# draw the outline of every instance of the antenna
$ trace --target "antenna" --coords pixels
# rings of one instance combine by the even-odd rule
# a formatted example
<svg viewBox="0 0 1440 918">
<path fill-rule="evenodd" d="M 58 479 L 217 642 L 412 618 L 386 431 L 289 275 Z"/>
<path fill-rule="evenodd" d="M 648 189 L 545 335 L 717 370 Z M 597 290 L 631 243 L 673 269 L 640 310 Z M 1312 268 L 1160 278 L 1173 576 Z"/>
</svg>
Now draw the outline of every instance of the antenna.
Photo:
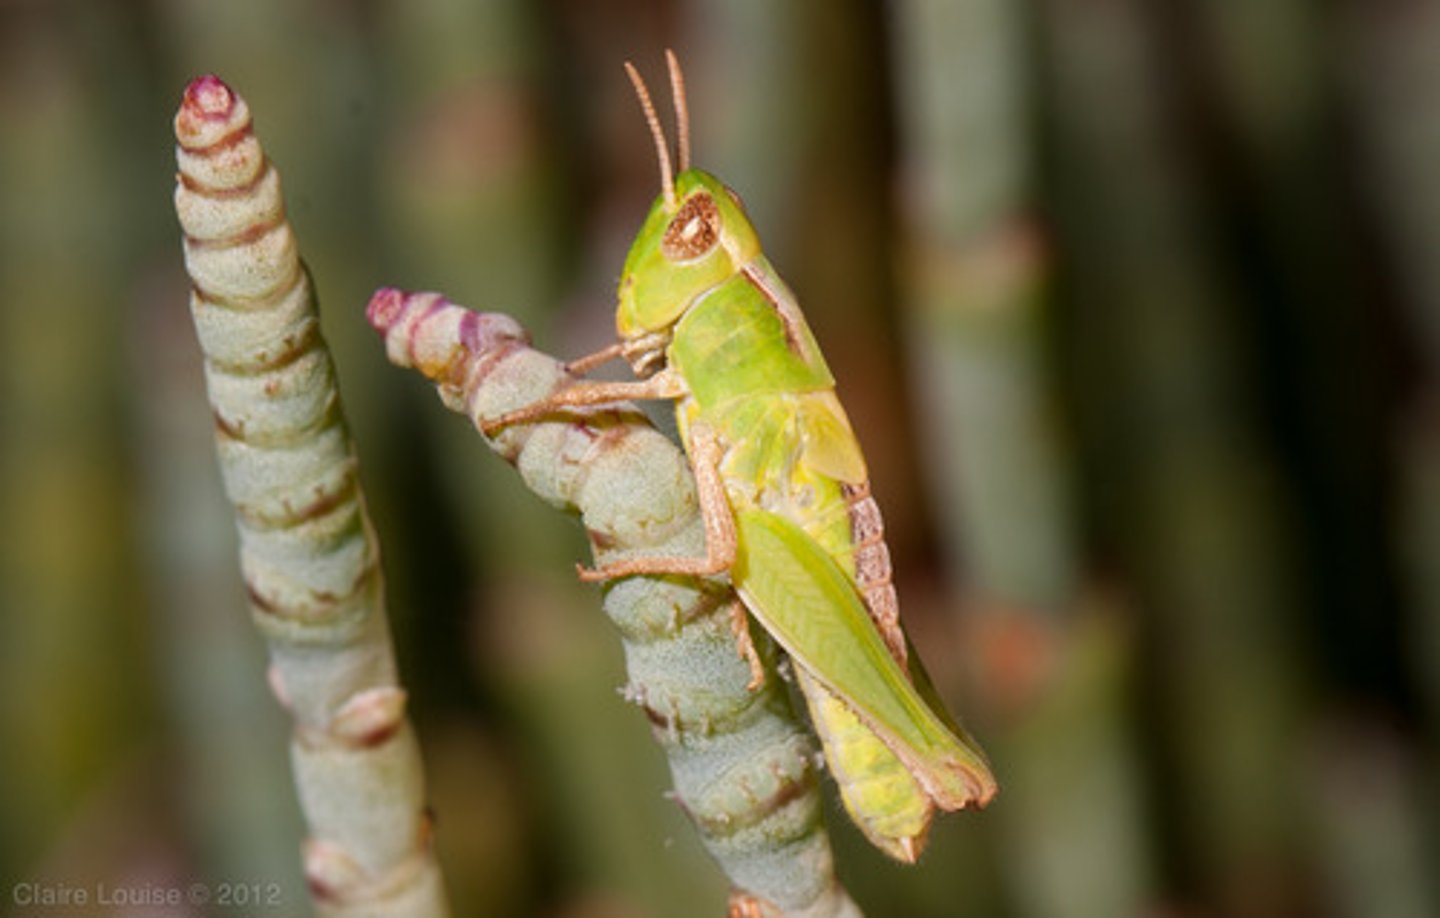
<svg viewBox="0 0 1440 918">
<path fill-rule="evenodd" d="M 626 60 L 624 68 L 634 87 L 653 137 L 660 166 L 662 190 L 667 206 L 674 208 L 676 204 L 672 168 L 668 145 L 645 83 L 634 66 Z"/>
<path fill-rule="evenodd" d="M 668 66 L 673 103 L 677 120 L 678 148 L 678 171 L 683 172 L 690 167 L 690 151 L 689 118 L 683 73 L 677 58 L 672 50 L 666 49 L 665 54 Z"/>
</svg>

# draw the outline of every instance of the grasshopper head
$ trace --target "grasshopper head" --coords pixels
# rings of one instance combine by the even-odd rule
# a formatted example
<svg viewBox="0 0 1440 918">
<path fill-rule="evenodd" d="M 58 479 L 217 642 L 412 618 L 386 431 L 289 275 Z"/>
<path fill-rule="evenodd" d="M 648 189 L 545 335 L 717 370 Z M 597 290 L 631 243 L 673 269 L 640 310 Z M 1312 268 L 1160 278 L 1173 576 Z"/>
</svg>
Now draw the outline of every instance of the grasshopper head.
<svg viewBox="0 0 1440 918">
<path fill-rule="evenodd" d="M 673 177 L 669 146 L 643 80 L 631 64 L 625 63 L 654 140 L 660 167 L 662 195 L 655 201 L 626 259 L 620 283 L 617 325 L 623 353 L 638 375 L 646 376 L 662 367 L 672 328 L 699 295 L 731 276 L 760 253 L 759 241 L 738 197 L 712 175 L 689 167 L 688 113 L 685 99 L 683 75 L 673 52 L 666 52 L 678 128 L 679 177 Z"/>
<path fill-rule="evenodd" d="M 616 328 L 625 346 L 626 355 L 638 373 L 653 369 L 669 339 L 669 331 L 699 295 L 725 280 L 761 253 L 758 238 L 739 200 L 718 178 L 698 169 L 688 169 L 676 179 L 672 192 L 657 199 L 627 256 L 620 281 Z"/>
</svg>

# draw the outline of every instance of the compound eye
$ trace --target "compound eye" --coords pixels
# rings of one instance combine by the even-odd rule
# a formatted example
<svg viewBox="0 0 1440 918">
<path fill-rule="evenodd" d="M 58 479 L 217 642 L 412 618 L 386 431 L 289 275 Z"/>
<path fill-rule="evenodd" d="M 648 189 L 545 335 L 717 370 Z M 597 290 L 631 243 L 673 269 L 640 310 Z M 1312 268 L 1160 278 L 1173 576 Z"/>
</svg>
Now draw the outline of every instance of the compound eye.
<svg viewBox="0 0 1440 918">
<path fill-rule="evenodd" d="M 708 253 L 719 241 L 721 222 L 719 210 L 709 193 L 701 191 L 688 198 L 666 228 L 661 245 L 662 252 L 670 261 L 687 261 L 696 259 Z"/>
</svg>

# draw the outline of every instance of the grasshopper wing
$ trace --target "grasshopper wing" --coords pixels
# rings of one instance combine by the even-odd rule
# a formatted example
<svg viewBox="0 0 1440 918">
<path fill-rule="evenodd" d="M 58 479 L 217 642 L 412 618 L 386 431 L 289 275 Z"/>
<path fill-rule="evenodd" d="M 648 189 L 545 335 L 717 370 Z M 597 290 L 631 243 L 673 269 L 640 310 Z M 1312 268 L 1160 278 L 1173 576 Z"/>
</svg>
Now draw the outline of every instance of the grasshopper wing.
<svg viewBox="0 0 1440 918">
<path fill-rule="evenodd" d="M 748 509 L 736 513 L 739 549 L 733 576 L 736 588 L 752 613 L 798 665 L 852 709 L 856 716 L 901 760 L 935 803 L 945 811 L 985 805 L 998 789 L 983 755 L 955 730 L 917 692 L 888 651 L 853 584 L 833 559 L 793 522 L 766 510 Z"/>
</svg>

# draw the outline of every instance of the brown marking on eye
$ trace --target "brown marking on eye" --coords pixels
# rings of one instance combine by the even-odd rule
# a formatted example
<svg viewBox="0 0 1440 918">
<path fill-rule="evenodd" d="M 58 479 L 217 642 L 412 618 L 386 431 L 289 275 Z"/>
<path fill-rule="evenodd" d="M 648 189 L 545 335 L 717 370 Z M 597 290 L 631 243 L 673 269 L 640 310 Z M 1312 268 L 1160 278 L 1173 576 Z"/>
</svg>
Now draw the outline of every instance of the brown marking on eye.
<svg viewBox="0 0 1440 918">
<path fill-rule="evenodd" d="M 662 253 L 671 261 L 683 261 L 692 260 L 709 252 L 719 240 L 720 222 L 719 210 L 708 193 L 700 192 L 687 199 L 666 229 L 661 244 Z"/>
</svg>

